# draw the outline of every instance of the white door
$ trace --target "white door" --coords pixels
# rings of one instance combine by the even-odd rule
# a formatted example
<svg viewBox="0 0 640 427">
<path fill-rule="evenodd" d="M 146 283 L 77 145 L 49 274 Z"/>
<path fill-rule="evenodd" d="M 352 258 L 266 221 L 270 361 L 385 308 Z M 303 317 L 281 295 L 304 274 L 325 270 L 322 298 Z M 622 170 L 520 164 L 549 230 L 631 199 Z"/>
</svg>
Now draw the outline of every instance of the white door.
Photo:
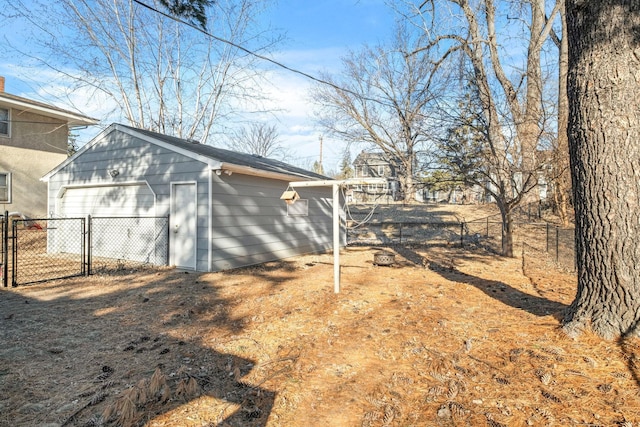
<svg viewBox="0 0 640 427">
<path fill-rule="evenodd" d="M 179 268 L 196 269 L 196 255 L 197 227 L 196 218 L 197 206 L 196 183 L 172 183 L 170 228 L 171 238 L 171 257 L 173 265 Z"/>
</svg>

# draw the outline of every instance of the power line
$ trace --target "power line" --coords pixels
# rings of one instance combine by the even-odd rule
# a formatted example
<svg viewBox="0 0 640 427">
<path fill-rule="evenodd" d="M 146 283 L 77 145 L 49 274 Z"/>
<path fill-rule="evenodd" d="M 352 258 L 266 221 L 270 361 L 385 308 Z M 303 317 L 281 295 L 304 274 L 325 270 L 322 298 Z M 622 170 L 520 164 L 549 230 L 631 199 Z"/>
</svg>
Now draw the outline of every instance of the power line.
<svg viewBox="0 0 640 427">
<path fill-rule="evenodd" d="M 238 49 L 250 55 L 273 64 L 285 70 L 302 76 L 318 83 L 330 86 L 337 90 L 352 94 L 361 98 L 376 102 L 380 102 L 379 101 L 361 96 L 361 95 L 348 89 L 343 88 L 329 81 L 317 77 L 297 69 L 288 66 L 280 62 L 251 50 L 231 41 L 215 35 L 187 21 L 185 21 L 165 12 L 159 10 L 147 4 L 140 0 L 132 0 L 136 3 L 152 11 L 189 27 L 204 34 L 209 37 Z"/>
</svg>

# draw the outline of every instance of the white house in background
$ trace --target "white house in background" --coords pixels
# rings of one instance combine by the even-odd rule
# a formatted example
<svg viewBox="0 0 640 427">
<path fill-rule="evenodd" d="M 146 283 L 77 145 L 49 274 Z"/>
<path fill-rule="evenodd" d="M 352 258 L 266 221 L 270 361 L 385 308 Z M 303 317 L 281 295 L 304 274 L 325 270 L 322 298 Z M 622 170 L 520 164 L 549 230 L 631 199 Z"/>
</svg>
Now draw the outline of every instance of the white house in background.
<svg viewBox="0 0 640 427">
<path fill-rule="evenodd" d="M 257 156 L 235 152 L 119 124 L 112 124 L 74 155 L 55 168 L 43 178 L 48 184 L 48 209 L 57 216 L 67 217 L 98 216 L 170 216 L 169 227 L 170 244 L 169 263 L 177 267 L 202 271 L 216 271 L 261 263 L 308 253 L 324 252 L 332 248 L 332 188 L 310 188 L 299 191 L 302 200 L 287 205 L 280 197 L 290 181 L 327 180 L 324 176 L 277 161 Z M 122 239 L 136 239 L 135 230 L 122 230 L 116 240 L 122 245 Z"/>
<path fill-rule="evenodd" d="M 5 80 L 0 75 L 0 215 L 5 211 L 22 213 L 31 217 L 47 217 L 47 185 L 39 180 L 45 174 L 67 158 L 67 148 L 70 129 L 96 124 L 98 120 L 73 112 L 4 92 Z"/>
</svg>

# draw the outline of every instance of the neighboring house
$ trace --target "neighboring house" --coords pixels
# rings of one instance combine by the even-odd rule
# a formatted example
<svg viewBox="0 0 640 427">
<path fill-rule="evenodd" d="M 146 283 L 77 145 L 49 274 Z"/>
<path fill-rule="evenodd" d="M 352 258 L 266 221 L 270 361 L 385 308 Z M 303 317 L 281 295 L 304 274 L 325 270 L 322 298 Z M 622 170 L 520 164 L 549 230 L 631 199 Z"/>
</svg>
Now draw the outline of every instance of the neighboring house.
<svg viewBox="0 0 640 427">
<path fill-rule="evenodd" d="M 388 178 L 387 184 L 376 184 L 354 185 L 350 190 L 350 202 L 355 203 L 390 203 L 394 201 L 393 192 L 397 190 L 397 176 L 395 168 L 382 152 L 371 152 L 361 151 L 353 162 L 354 174 L 353 179 L 364 178 Z"/>
<path fill-rule="evenodd" d="M 47 185 L 39 180 L 45 174 L 67 158 L 67 148 L 69 132 L 73 127 L 97 124 L 97 120 L 70 111 L 13 95 L 4 92 L 4 78 L 0 77 L 0 211 L 18 212 L 31 217 L 47 217 Z"/>
<path fill-rule="evenodd" d="M 292 181 L 327 180 L 324 176 L 277 161 L 253 155 L 240 153 L 118 124 L 113 124 L 43 178 L 48 182 L 49 210 L 61 217 L 96 216 L 170 216 L 169 225 L 170 245 L 169 262 L 176 267 L 201 271 L 216 271 L 261 263 L 307 253 L 324 252 L 332 248 L 332 187 L 318 187 L 298 189 L 301 199 L 292 204 L 285 203 L 280 197 Z M 130 231 L 122 230 L 122 234 L 128 237 Z"/>
</svg>

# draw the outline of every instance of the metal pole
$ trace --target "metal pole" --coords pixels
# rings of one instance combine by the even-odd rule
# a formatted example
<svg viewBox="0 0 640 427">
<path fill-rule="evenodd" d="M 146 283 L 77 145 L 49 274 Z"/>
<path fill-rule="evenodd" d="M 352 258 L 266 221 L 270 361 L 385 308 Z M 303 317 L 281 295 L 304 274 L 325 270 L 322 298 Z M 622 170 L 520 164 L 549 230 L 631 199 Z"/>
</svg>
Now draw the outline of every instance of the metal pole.
<svg viewBox="0 0 640 427">
<path fill-rule="evenodd" d="M 340 293 L 340 223 L 339 200 L 339 184 L 332 184 L 333 196 L 333 245 L 334 267 L 334 293 Z"/>
<path fill-rule="evenodd" d="M 549 223 L 546 223 L 546 251 L 548 254 L 549 250 Z"/>
<path fill-rule="evenodd" d="M 8 287 L 8 249 L 9 251 L 8 242 L 8 227 L 9 223 L 8 218 L 8 211 L 5 211 L 4 216 L 2 220 L 3 221 L 2 234 L 1 239 L 2 237 L 3 252 L 2 257 L 3 255 L 2 266 L 2 275 L 4 287 Z"/>
<path fill-rule="evenodd" d="M 85 275 L 87 276 L 91 275 L 92 257 L 92 222 L 91 215 L 87 215 L 85 227 L 86 227 L 86 238 L 85 242 L 86 252 L 86 264 Z"/>
<path fill-rule="evenodd" d="M 17 265 L 18 249 L 17 226 L 17 220 L 15 220 L 10 222 L 12 229 L 12 234 L 11 238 L 12 242 L 12 277 L 11 281 L 12 283 L 12 287 L 18 287 L 17 278 Z"/>
<path fill-rule="evenodd" d="M 557 264 L 560 258 L 558 252 L 559 243 L 558 234 L 559 236 L 558 230 L 560 227 L 559 228 L 556 224 L 556 264 Z"/>
</svg>

